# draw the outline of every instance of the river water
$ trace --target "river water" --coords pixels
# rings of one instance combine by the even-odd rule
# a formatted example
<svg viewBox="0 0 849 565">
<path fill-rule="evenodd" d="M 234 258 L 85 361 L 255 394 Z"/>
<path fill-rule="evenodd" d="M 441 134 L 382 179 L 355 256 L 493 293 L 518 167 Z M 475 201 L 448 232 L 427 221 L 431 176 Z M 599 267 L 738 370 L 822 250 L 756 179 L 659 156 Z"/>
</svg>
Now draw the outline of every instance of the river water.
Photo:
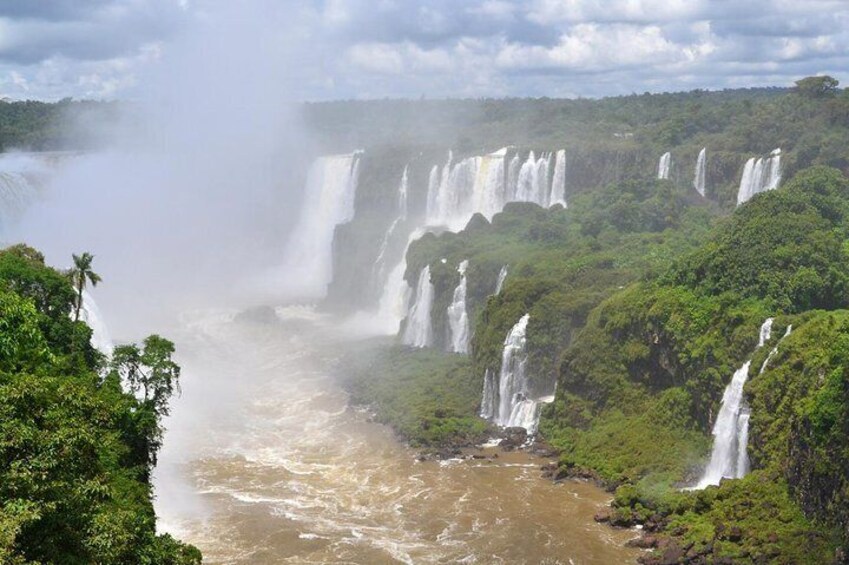
<svg viewBox="0 0 849 565">
<path fill-rule="evenodd" d="M 556 484 L 540 478 L 540 461 L 525 453 L 500 454 L 497 459 L 417 462 L 414 452 L 397 441 L 386 427 L 370 422 L 366 414 L 350 407 L 345 393 L 333 380 L 341 353 L 356 346 L 356 340 L 327 318 L 308 308 L 290 306 L 247 318 L 229 311 L 199 312 L 184 316 L 180 328 L 170 335 L 177 343 L 183 370 L 183 396 L 175 402 L 156 476 L 157 506 L 161 528 L 201 548 L 206 563 L 237 564 L 294 563 L 505 563 L 594 564 L 633 563 L 638 553 L 622 545 L 636 534 L 594 523 L 593 514 L 611 498 L 595 486 L 576 482 Z"/>
</svg>

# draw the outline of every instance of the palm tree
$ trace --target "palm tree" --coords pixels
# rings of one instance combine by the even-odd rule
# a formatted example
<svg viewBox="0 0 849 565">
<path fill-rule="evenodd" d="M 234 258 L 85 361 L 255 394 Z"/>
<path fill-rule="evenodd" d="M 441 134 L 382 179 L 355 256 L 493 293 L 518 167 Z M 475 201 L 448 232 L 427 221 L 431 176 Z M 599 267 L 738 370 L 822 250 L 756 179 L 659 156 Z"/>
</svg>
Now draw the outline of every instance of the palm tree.
<svg viewBox="0 0 849 565">
<path fill-rule="evenodd" d="M 87 252 L 85 252 L 80 255 L 72 254 L 74 266 L 68 273 L 77 291 L 77 298 L 75 306 L 75 321 L 79 320 L 80 311 L 82 306 L 83 294 L 87 282 L 91 283 L 92 287 L 96 287 L 97 283 L 102 280 L 100 276 L 92 270 L 92 263 L 94 256 Z"/>
</svg>

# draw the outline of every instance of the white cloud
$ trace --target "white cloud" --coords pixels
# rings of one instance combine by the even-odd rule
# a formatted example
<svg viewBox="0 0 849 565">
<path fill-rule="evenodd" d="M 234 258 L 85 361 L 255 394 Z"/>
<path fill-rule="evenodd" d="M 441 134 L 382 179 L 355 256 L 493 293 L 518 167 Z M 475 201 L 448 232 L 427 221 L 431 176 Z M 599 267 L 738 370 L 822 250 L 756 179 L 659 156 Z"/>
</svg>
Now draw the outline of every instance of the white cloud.
<svg viewBox="0 0 849 565">
<path fill-rule="evenodd" d="M 577 24 L 569 32 L 561 36 L 557 45 L 550 47 L 508 44 L 497 54 L 496 63 L 503 68 L 558 68 L 580 71 L 595 71 L 612 70 L 626 66 L 645 65 L 649 66 L 680 61 L 686 58 L 686 52 L 691 46 L 678 45 L 668 40 L 658 26 L 638 26 L 626 24 L 601 25 L 597 24 Z"/>
<path fill-rule="evenodd" d="M 399 96 L 599 95 L 662 90 L 772 84 L 789 85 L 796 79 L 825 69 L 844 82 L 849 76 L 849 3 L 845 0 L 531 0 L 316 0 L 262 4 L 275 9 L 258 10 L 259 0 L 229 4 L 230 0 L 80 0 L 58 3 L 0 0 L 0 94 L 15 97 L 132 97 L 145 81 L 145 72 L 168 54 L 168 47 L 192 28 L 202 27 L 215 8 L 225 4 L 244 28 L 252 28 L 251 18 L 282 18 L 284 36 L 246 34 L 237 50 L 246 54 L 243 65 L 260 65 L 269 52 L 285 48 L 303 54 L 297 68 L 288 70 L 296 95 L 308 99 Z"/>
</svg>

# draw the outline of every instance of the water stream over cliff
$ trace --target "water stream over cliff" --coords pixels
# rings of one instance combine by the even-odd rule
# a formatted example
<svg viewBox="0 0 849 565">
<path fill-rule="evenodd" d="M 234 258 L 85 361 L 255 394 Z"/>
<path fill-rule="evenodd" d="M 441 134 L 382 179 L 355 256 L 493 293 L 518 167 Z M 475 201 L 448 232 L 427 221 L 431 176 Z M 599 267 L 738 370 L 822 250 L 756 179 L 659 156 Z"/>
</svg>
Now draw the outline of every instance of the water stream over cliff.
<svg viewBox="0 0 849 565">
<path fill-rule="evenodd" d="M 201 312 L 185 317 L 179 330 L 168 332 L 175 337 L 184 371 L 182 398 L 176 402 L 157 471 L 157 508 L 164 528 L 201 547 L 208 564 L 321 563 L 562 563 L 601 564 L 633 562 L 639 552 L 621 545 L 635 534 L 594 523 L 593 515 L 610 495 L 586 483 L 555 484 L 540 477 L 540 460 L 520 451 L 489 460 L 416 461 L 415 452 L 401 445 L 387 428 L 369 421 L 367 413 L 353 409 L 331 374 L 338 371 L 339 352 L 358 345 L 336 330 L 332 320 L 306 308 L 292 307 L 248 317 L 228 311 Z"/>
</svg>

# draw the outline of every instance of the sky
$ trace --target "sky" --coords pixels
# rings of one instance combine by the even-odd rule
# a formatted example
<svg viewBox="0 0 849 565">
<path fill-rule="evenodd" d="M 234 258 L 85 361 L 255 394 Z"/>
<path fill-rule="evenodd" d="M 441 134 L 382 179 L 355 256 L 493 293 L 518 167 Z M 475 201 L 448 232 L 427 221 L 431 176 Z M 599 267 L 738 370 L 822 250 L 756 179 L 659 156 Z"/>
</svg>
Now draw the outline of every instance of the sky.
<svg viewBox="0 0 849 565">
<path fill-rule="evenodd" d="M 218 0 L 0 0 L 0 97 L 15 99 L 134 99 L 185 38 L 217 19 L 228 18 L 237 33 L 208 34 L 209 58 L 201 63 L 216 68 L 216 54 L 231 47 L 240 55 L 239 66 L 283 66 L 269 70 L 285 80 L 288 96 L 298 100 L 401 97 L 413 98 L 534 96 L 591 97 L 634 93 L 761 86 L 789 86 L 800 77 L 825 73 L 849 83 L 849 0 L 435 0 L 415 2 L 407 0 L 243 0 L 235 3 Z M 251 88 L 240 84 L 237 72 L 227 89 Z"/>
</svg>

